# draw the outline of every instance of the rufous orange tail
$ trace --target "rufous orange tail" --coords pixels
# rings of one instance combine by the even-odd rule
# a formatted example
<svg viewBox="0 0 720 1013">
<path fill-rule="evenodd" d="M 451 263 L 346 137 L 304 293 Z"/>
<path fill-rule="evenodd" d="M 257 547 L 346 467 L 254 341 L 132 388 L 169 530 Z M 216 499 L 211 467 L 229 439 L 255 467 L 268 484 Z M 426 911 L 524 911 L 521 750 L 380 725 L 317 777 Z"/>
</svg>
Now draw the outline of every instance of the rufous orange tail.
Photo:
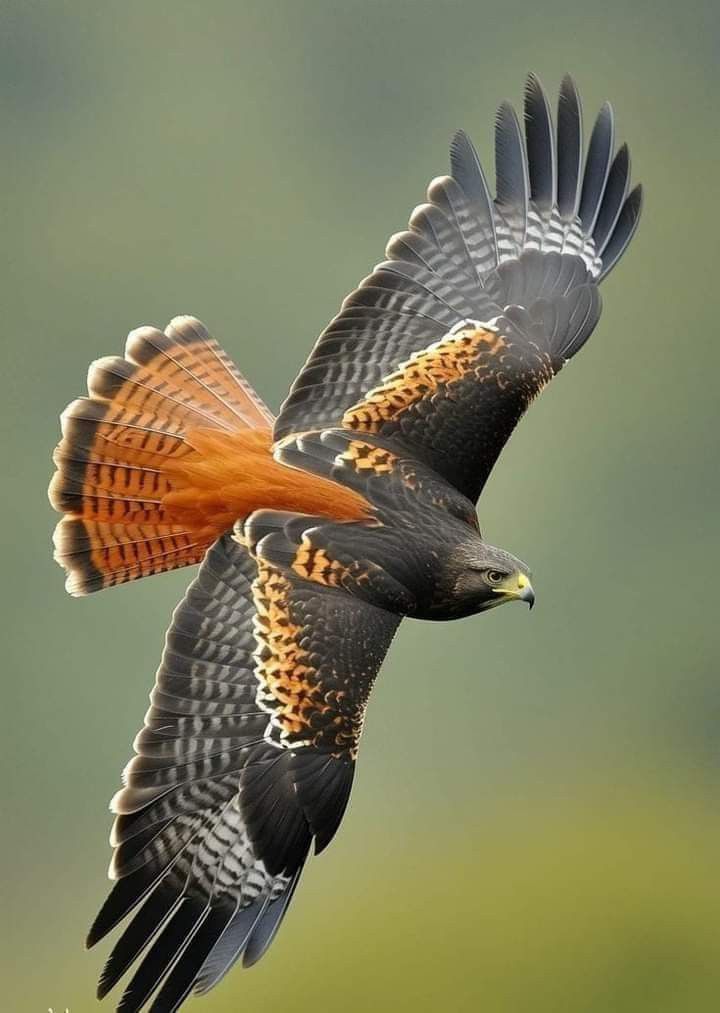
<svg viewBox="0 0 720 1013">
<path fill-rule="evenodd" d="M 164 332 L 147 326 L 130 333 L 124 357 L 107 357 L 92 363 L 88 376 L 88 397 L 74 400 L 61 415 L 63 437 L 53 456 L 57 469 L 48 491 L 52 505 L 65 515 L 55 530 L 55 558 L 68 572 L 66 587 L 72 595 L 81 595 L 141 577 L 199 562 L 212 542 L 238 519 L 261 507 L 329 514 L 345 521 L 367 516 L 368 505 L 360 496 L 333 483 L 278 464 L 272 456 L 272 414 L 200 322 L 188 316 L 175 318 Z"/>
</svg>

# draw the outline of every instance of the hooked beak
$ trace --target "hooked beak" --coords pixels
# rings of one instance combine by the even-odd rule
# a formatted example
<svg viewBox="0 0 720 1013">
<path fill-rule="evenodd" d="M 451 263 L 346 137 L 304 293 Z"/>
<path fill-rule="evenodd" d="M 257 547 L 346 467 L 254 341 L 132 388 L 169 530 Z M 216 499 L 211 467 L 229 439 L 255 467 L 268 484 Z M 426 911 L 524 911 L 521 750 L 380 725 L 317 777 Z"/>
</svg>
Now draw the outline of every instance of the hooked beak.
<svg viewBox="0 0 720 1013">
<path fill-rule="evenodd" d="M 529 579 L 524 573 L 519 573 L 517 576 L 513 575 L 506 583 L 493 589 L 497 593 L 501 594 L 510 599 L 516 599 L 527 603 L 531 610 L 535 602 L 535 594 Z"/>
<path fill-rule="evenodd" d="M 521 573 L 518 578 L 518 588 L 519 592 L 517 596 L 521 601 L 527 602 L 529 609 L 533 608 L 535 601 L 535 594 L 532 586 L 527 576 Z"/>
</svg>

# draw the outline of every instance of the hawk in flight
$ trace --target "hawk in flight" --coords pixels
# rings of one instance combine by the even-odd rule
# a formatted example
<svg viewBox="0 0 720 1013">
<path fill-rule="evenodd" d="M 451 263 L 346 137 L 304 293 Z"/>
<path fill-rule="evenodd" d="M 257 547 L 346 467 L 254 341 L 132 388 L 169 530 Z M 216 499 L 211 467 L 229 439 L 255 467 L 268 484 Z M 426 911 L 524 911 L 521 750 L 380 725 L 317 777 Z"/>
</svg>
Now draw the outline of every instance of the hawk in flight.
<svg viewBox="0 0 720 1013">
<path fill-rule="evenodd" d="M 511 105 L 501 104 L 495 124 L 496 194 L 493 199 L 476 151 L 463 131 L 451 141 L 450 174 L 436 178 L 404 231 L 390 238 L 384 261 L 348 296 L 313 348 L 276 419 L 198 319 L 177 316 L 164 331 L 145 326 L 130 333 L 123 357 L 100 358 L 89 369 L 88 394 L 65 409 L 49 498 L 62 517 L 55 532 L 56 559 L 67 569 L 67 591 L 77 596 L 190 564 L 202 564 L 172 619 L 149 708 L 113 803 L 111 891 L 88 934 L 92 945 L 131 914 L 100 976 L 100 998 L 135 964 L 117 1009 L 166 1013 L 215 986 L 238 959 L 250 967 L 266 952 L 283 918 L 311 848 L 320 853 L 333 838 L 348 802 L 368 697 L 384 656 L 403 616 L 445 621 L 534 597 L 527 565 L 482 538 L 474 506 L 499 454 L 528 405 L 588 339 L 600 316 L 599 284 L 623 255 L 639 221 L 641 188 L 631 189 L 628 147 L 615 148 L 613 109 L 602 106 L 584 153 L 580 102 L 572 79 L 562 80 L 555 124 L 538 78 L 530 75 L 525 89 L 523 130 Z"/>
</svg>

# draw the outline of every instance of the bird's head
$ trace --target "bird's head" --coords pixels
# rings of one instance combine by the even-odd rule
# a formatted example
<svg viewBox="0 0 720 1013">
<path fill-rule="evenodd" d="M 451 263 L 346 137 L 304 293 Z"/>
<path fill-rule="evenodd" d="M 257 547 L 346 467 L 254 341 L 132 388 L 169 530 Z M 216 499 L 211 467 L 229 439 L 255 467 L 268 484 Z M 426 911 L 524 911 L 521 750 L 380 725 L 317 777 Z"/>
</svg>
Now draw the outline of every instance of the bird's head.
<svg viewBox="0 0 720 1013">
<path fill-rule="evenodd" d="M 450 554 L 445 575 L 444 586 L 448 611 L 455 617 L 483 612 L 506 602 L 515 601 L 525 602 L 532 608 L 535 598 L 530 578 L 530 570 L 524 562 L 502 549 L 490 545 L 478 539 L 474 539 L 469 543 L 458 545 Z"/>
</svg>

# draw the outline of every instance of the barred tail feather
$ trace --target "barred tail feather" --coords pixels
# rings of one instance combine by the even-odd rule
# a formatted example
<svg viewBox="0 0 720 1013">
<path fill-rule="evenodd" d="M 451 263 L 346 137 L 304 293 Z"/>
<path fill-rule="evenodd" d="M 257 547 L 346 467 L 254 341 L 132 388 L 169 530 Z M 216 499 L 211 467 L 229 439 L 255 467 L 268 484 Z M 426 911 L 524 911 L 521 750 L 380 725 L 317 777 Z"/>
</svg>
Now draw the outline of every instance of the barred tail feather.
<svg viewBox="0 0 720 1013">
<path fill-rule="evenodd" d="M 186 438 L 189 430 L 204 428 L 225 433 L 254 432 L 265 434 L 264 447 L 269 448 L 273 416 L 200 322 L 190 317 L 177 317 L 163 332 L 147 326 L 130 333 L 124 357 L 105 357 L 92 364 L 88 376 L 88 397 L 74 400 L 61 416 L 62 439 L 53 456 L 57 470 L 48 491 L 52 505 L 65 516 L 54 531 L 55 558 L 68 572 L 66 587 L 72 595 L 82 595 L 140 577 L 199 562 L 218 533 L 215 527 L 191 524 L 175 515 L 164 500 L 176 487 L 172 469 L 195 451 Z"/>
</svg>

